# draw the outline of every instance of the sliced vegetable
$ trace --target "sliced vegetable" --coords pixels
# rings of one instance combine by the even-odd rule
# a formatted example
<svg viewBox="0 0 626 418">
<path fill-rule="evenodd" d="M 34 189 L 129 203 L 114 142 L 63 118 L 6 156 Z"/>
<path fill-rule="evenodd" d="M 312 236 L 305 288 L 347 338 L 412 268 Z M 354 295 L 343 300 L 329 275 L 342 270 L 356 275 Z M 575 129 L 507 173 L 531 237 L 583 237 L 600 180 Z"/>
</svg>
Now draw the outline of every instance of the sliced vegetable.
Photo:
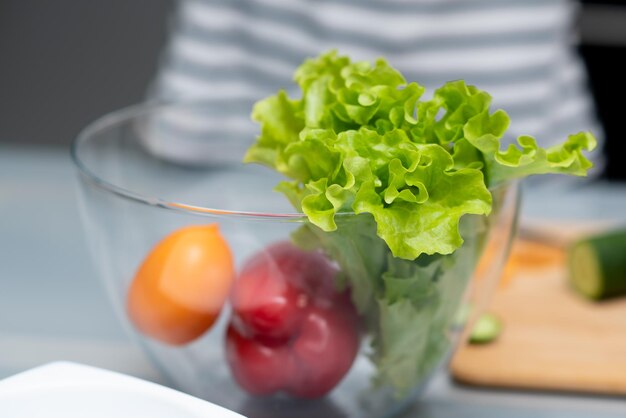
<svg viewBox="0 0 626 418">
<path fill-rule="evenodd" d="M 358 323 L 357 316 L 346 292 L 337 292 L 334 286 L 337 269 L 319 252 L 305 252 L 288 243 L 280 243 L 270 247 L 251 259 L 243 270 L 234 287 L 232 297 L 234 314 L 227 332 L 226 341 L 227 360 L 235 379 L 242 388 L 254 395 L 268 395 L 281 391 L 303 398 L 316 398 L 324 395 L 335 387 L 351 367 L 359 346 Z"/>
<path fill-rule="evenodd" d="M 216 224 L 187 227 L 177 230 L 166 237 L 155 246 L 145 259 L 137 271 L 128 291 L 127 310 L 130 320 L 139 331 L 152 338 L 168 344 L 179 345 L 189 343 L 203 334 L 214 324 L 228 296 L 234 275 L 232 254 L 227 243 L 220 233 Z"/>
<path fill-rule="evenodd" d="M 626 295 L 626 230 L 606 233 L 585 238 L 575 243 L 569 250 L 568 255 L 569 277 L 572 286 L 582 295 L 588 298 L 597 300 L 615 296 Z"/>
<path fill-rule="evenodd" d="M 484 344 L 489 343 L 497 339 L 501 332 L 503 327 L 501 320 L 496 315 L 489 313 L 481 314 L 474 324 L 468 341 L 472 344 Z"/>
</svg>

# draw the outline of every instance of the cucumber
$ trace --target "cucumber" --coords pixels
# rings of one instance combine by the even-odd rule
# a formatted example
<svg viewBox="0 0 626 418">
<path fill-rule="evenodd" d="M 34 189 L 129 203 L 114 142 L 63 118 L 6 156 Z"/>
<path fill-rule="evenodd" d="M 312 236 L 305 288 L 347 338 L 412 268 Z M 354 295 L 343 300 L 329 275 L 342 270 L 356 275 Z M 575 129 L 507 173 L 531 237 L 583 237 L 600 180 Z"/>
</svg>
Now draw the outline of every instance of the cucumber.
<svg viewBox="0 0 626 418">
<path fill-rule="evenodd" d="M 475 323 L 470 334 L 469 341 L 472 344 L 485 344 L 493 341 L 498 337 L 502 330 L 502 323 L 498 317 L 490 313 L 485 313 L 478 318 Z"/>
<path fill-rule="evenodd" d="M 568 260 L 569 280 L 573 288 L 583 296 L 593 300 L 599 300 L 622 295 L 626 295 L 626 230 L 622 230 L 588 237 L 577 241 L 568 249 Z"/>
</svg>

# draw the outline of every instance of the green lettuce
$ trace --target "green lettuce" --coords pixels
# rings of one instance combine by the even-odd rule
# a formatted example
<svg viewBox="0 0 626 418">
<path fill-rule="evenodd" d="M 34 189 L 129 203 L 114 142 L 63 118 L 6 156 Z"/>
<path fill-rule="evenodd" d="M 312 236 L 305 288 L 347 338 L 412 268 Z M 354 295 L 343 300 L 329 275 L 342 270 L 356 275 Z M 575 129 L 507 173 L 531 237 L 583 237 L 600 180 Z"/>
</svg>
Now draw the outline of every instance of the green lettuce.
<svg viewBox="0 0 626 418">
<path fill-rule="evenodd" d="M 485 92 L 459 81 L 451 82 L 436 90 L 431 101 L 418 101 L 425 89 L 416 83 L 407 83 L 401 74 L 380 58 L 375 64 L 351 61 L 333 51 L 307 61 L 296 71 L 295 79 L 302 89 L 301 99 L 290 99 L 284 91 L 257 103 L 251 116 L 261 124 L 261 134 L 243 161 L 265 164 L 292 179 L 277 188 L 287 195 L 296 208 L 303 211 L 311 222 L 325 231 L 336 230 L 335 216 L 341 212 L 370 213 L 377 224 L 377 233 L 388 245 L 394 256 L 413 260 L 421 254 L 451 254 L 464 242 L 458 231 L 458 221 L 465 214 L 488 214 L 491 207 L 489 188 L 500 183 L 534 174 L 557 173 L 584 176 L 591 165 L 581 151 L 595 148 L 596 141 L 590 133 L 572 134 L 565 143 L 545 150 L 539 147 L 531 136 L 523 136 L 503 151 L 499 149 L 510 120 L 504 111 L 490 112 L 491 97 Z"/>
<path fill-rule="evenodd" d="M 404 131 L 396 129 L 381 134 L 367 128 L 336 133 L 330 130 L 303 131 L 302 140 L 291 143 L 281 150 L 281 164 L 276 167 L 295 181 L 280 183 L 279 190 L 286 194 L 294 204 L 306 214 L 311 222 L 325 231 L 336 231 L 335 215 L 343 212 L 370 213 L 377 223 L 377 233 L 387 244 L 396 257 L 413 260 L 421 254 L 450 254 L 461 245 L 462 239 L 458 231 L 459 218 L 466 214 L 488 214 L 491 207 L 491 197 L 480 170 L 468 168 L 455 169 L 452 157 L 443 147 L 435 144 L 417 144 L 411 141 Z"/>
<path fill-rule="evenodd" d="M 264 164 L 288 178 L 276 186 L 309 221 L 292 236 L 295 243 L 304 248 L 321 248 L 341 266 L 342 276 L 339 284 L 349 286 L 354 304 L 363 317 L 372 343 L 372 360 L 378 367 L 378 384 L 390 385 L 399 393 L 405 393 L 424 379 L 442 357 L 449 345 L 448 333 L 468 280 L 484 243 L 493 203 L 492 191 L 500 184 L 531 175 L 550 173 L 584 176 L 592 165 L 582 152 L 595 148 L 597 142 L 590 133 L 582 132 L 571 136 L 562 144 L 543 150 L 531 136 L 522 136 L 504 150 L 501 144 L 510 122 L 507 114 L 501 109 L 491 113 L 491 95 L 461 81 L 450 82 L 437 89 L 430 100 L 419 100 L 426 89 L 414 82 L 408 83 L 401 74 L 381 58 L 374 63 L 353 61 L 332 51 L 304 62 L 295 72 L 295 80 L 303 94 L 295 100 L 282 91 L 257 103 L 251 117 L 261 125 L 261 133 L 244 158 L 244 162 Z"/>
</svg>

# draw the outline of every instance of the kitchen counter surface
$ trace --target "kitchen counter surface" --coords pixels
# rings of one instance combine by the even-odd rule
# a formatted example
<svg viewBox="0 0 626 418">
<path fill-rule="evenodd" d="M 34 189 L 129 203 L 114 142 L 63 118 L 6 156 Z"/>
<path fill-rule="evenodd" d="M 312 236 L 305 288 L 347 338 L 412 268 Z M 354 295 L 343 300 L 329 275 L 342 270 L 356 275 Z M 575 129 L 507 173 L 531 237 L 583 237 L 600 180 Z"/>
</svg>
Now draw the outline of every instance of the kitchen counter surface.
<svg viewBox="0 0 626 418">
<path fill-rule="evenodd" d="M 138 349 L 131 344 L 114 315 L 102 289 L 88 255 L 75 196 L 75 173 L 66 149 L 20 148 L 0 146 L 0 291 L 0 378 L 54 360 L 69 360 L 102 367 L 157 381 L 159 377 Z M 442 370 L 435 378 L 422 401 L 416 405 L 407 417 L 505 417 L 571 418 L 586 417 L 605 418 L 626 416 L 626 401 L 618 398 L 576 395 L 535 393 L 467 388 L 453 384 Z M 577 184 L 534 186 L 526 191 L 522 221 L 538 219 L 559 220 L 588 220 L 599 219 L 626 223 L 626 184 L 582 183 Z"/>
</svg>

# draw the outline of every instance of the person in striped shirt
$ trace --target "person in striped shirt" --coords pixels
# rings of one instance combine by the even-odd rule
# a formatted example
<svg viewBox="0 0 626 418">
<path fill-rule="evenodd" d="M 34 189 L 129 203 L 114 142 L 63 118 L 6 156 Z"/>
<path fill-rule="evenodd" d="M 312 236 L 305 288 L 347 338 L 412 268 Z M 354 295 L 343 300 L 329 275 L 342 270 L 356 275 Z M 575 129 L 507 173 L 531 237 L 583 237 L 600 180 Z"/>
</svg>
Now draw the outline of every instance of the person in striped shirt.
<svg viewBox="0 0 626 418">
<path fill-rule="evenodd" d="M 291 79 L 294 70 L 304 59 L 333 48 L 356 59 L 371 60 L 383 56 L 410 81 L 415 81 L 427 87 L 426 99 L 436 87 L 450 80 L 463 79 L 493 95 L 493 106 L 507 111 L 511 117 L 510 137 L 526 134 L 536 136 L 543 147 L 563 140 L 568 133 L 587 130 L 600 134 L 587 86 L 584 68 L 575 50 L 576 37 L 572 27 L 579 4 L 569 0 L 180 0 L 174 17 L 170 38 L 162 57 L 161 66 L 152 88 L 152 96 L 161 99 L 201 98 L 225 104 L 229 111 L 222 123 L 226 128 L 250 132 L 254 129 L 249 120 L 250 109 L 254 102 L 283 88 L 293 95 L 297 94 Z M 182 146 L 173 144 L 181 158 L 195 158 L 202 153 L 199 141 Z"/>
</svg>

